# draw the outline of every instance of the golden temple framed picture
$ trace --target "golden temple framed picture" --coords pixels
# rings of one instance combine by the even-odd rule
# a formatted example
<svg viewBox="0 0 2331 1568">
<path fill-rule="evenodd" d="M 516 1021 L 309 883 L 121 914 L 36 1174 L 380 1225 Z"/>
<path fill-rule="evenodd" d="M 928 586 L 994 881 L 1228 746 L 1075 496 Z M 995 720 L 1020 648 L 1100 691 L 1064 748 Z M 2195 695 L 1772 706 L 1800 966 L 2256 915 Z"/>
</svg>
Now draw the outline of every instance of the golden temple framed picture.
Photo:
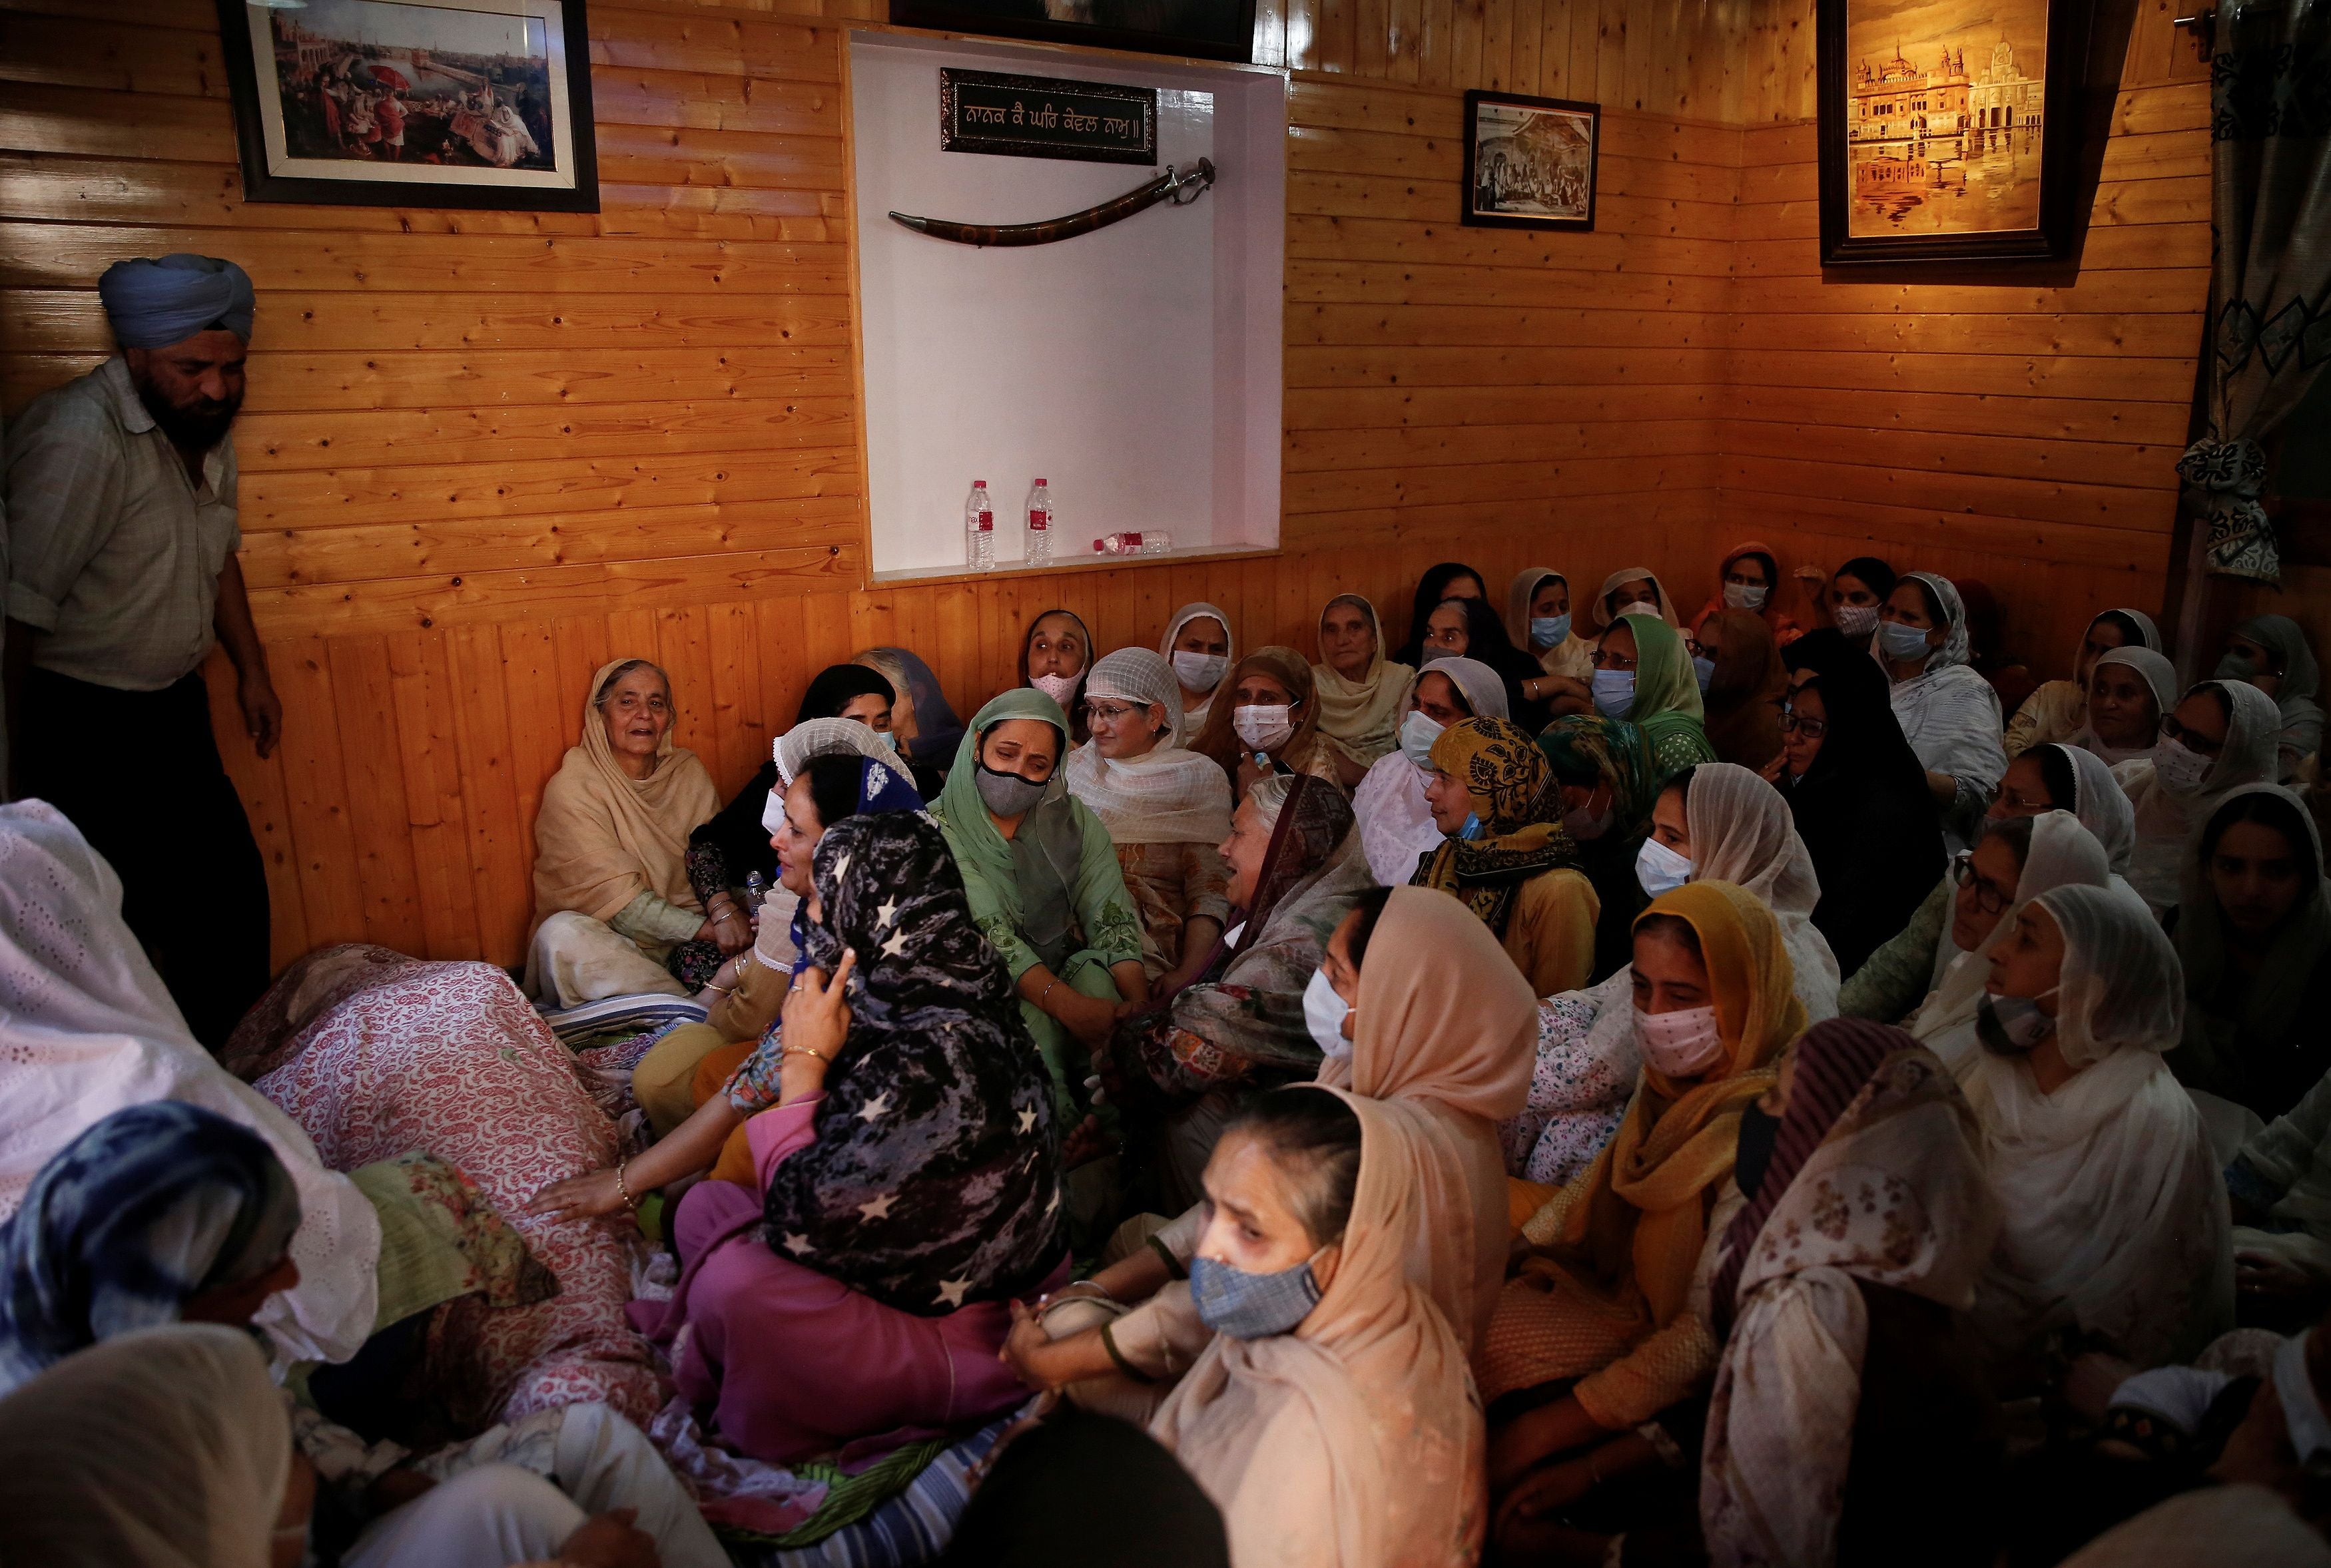
<svg viewBox="0 0 2331 1568">
<path fill-rule="evenodd" d="M 1820 0 L 1817 19 L 1821 260 L 1824 265 L 1896 261 L 2049 260 L 2067 254 L 2071 237 L 2079 90 L 2085 60 L 2087 8 L 2069 0 Z"/>
</svg>

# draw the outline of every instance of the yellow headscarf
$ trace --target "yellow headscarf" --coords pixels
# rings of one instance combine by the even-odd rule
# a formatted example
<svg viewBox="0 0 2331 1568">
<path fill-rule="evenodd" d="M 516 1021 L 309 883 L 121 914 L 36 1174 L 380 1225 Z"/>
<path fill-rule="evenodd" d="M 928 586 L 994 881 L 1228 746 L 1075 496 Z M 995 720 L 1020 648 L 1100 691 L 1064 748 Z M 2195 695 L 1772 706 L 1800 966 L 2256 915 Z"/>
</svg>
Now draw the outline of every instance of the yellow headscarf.
<svg viewBox="0 0 2331 1568">
<path fill-rule="evenodd" d="M 1755 896 L 1731 882 L 1693 881 L 1654 900 L 1636 922 L 1668 915 L 1686 920 L 1698 936 L 1727 1053 L 1723 1065 L 1697 1081 L 1680 1085 L 1645 1065 L 1619 1130 L 1600 1155 L 1523 1227 L 1527 1237 L 1544 1250 L 1525 1264 L 1525 1273 L 1556 1274 L 1619 1311 L 1648 1316 L 1648 1327 L 1663 1327 L 1682 1311 L 1706 1237 L 1707 1192 L 1733 1173 L 1742 1109 L 1774 1083 L 1777 1056 L 1808 1026 L 1805 1011 L 1794 994 L 1793 968 L 1775 917 Z"/>
</svg>

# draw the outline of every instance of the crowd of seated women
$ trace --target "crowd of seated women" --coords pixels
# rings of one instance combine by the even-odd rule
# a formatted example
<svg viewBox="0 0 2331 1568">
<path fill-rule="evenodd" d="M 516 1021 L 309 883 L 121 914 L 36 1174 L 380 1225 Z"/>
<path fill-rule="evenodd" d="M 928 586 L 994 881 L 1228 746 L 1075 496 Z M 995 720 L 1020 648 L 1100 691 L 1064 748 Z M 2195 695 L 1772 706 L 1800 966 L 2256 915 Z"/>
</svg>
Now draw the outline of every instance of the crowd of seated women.
<svg viewBox="0 0 2331 1568">
<path fill-rule="evenodd" d="M 2317 819 L 2322 719 L 2313 651 L 2287 617 L 2246 620 L 2186 686 L 2144 611 L 2101 609 L 2056 681 L 2002 651 L 1996 601 L 1984 585 L 1861 556 L 1827 572 L 1748 540 L 1721 556 L 1697 613 L 1648 566 L 1612 572 L 1590 595 L 1550 566 L 1491 584 L 1458 562 L 1424 573 L 1399 632 L 1361 594 L 1334 594 L 1299 648 L 1258 640 L 1215 603 L 1182 606 L 1152 645 L 1106 646 L 1067 609 L 1021 627 L 1016 681 L 961 718 L 913 650 L 880 647 L 815 673 L 766 765 L 727 802 L 679 730 L 690 697 L 644 657 L 599 668 L 535 824 L 534 917 L 523 973 L 342 946 L 294 964 L 215 1059 L 194 1041 L 119 917 L 119 883 L 69 822 L 37 802 L 0 807 L 0 1511 L 28 1561 L 420 1564 L 1140 1561 L 1289 1564 L 2331 1562 L 2331 898 Z"/>
</svg>

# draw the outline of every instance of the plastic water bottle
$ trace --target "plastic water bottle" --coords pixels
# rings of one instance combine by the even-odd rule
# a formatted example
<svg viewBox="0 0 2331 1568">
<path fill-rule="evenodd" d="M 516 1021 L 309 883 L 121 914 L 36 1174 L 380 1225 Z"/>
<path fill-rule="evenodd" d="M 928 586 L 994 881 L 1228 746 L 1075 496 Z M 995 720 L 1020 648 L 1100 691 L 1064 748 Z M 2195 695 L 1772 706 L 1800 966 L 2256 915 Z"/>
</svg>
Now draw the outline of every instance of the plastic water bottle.
<svg viewBox="0 0 2331 1568">
<path fill-rule="evenodd" d="M 1094 552 L 1108 555 L 1164 555 L 1172 549 L 1170 534 L 1160 529 L 1114 533 L 1094 540 L 1092 546 Z"/>
<path fill-rule="evenodd" d="M 968 568 L 976 571 L 993 570 L 995 563 L 993 507 L 984 480 L 975 480 L 966 504 L 965 514 Z"/>
<path fill-rule="evenodd" d="M 766 894 L 766 883 L 761 873 L 756 870 L 749 871 L 745 880 L 745 902 L 748 913 L 757 913 L 765 904 Z"/>
<path fill-rule="evenodd" d="M 1054 512 L 1046 478 L 1035 478 L 1026 506 L 1027 529 L 1025 561 L 1031 566 L 1048 565 L 1051 558 L 1051 532 Z"/>
</svg>

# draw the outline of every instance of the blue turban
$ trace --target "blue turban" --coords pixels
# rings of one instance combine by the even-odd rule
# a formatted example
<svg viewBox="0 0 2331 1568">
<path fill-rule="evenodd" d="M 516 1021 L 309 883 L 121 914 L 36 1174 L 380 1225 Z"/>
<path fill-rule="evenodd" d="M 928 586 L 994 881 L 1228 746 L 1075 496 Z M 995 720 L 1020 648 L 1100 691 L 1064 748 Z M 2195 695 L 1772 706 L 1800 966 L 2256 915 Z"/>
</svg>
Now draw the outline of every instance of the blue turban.
<svg viewBox="0 0 2331 1568">
<path fill-rule="evenodd" d="M 118 342 L 124 347 L 154 348 L 176 343 L 205 330 L 222 327 L 247 343 L 252 335 L 255 308 L 254 288 L 245 270 L 232 261 L 188 253 L 173 253 L 160 258 L 124 260 L 109 266 L 99 280 L 99 293 Z"/>
</svg>

